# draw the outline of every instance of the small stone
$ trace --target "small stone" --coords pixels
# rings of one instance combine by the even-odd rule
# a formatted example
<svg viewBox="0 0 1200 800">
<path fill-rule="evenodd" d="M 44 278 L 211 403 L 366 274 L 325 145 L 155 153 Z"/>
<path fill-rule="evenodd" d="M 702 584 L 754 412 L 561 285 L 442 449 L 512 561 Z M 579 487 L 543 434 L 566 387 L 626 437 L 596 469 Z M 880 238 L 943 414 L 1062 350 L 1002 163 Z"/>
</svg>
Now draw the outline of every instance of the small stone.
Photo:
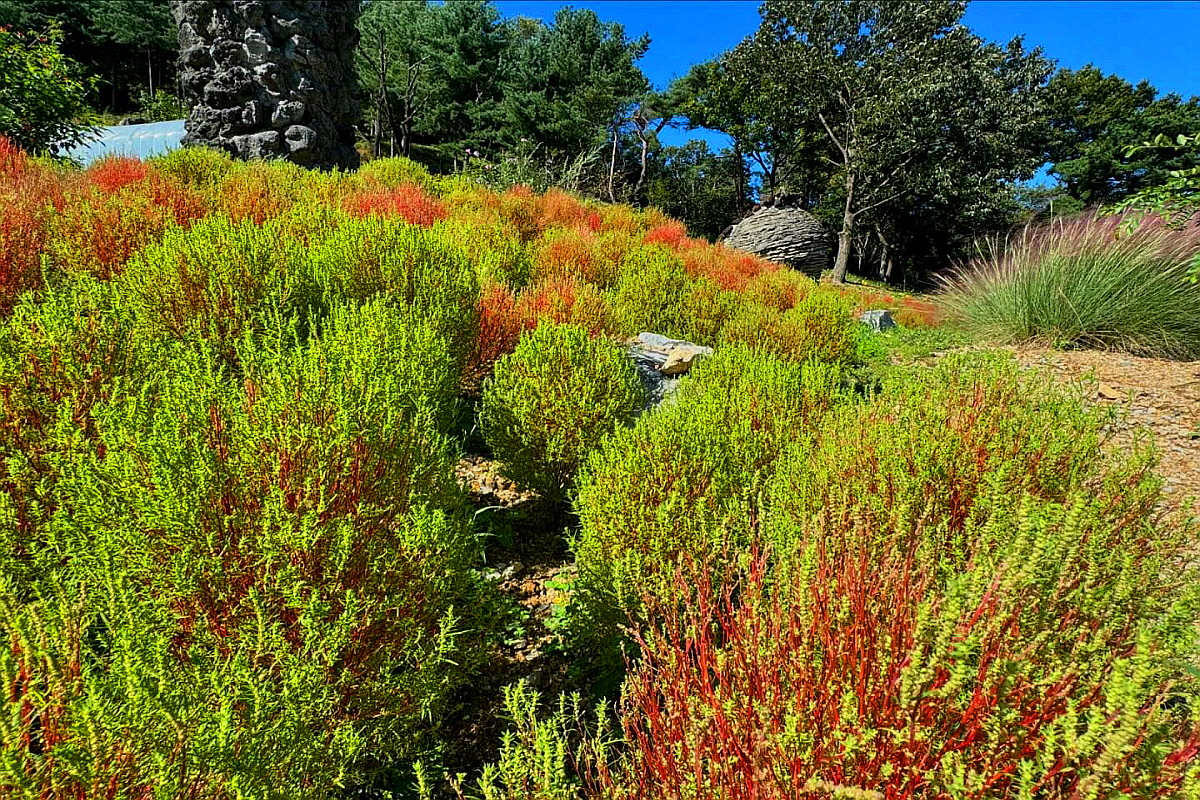
<svg viewBox="0 0 1200 800">
<path fill-rule="evenodd" d="M 659 367 L 659 371 L 665 375 L 679 375 L 688 372 L 698 361 L 712 353 L 712 348 L 690 345 L 681 345 L 673 348 L 662 365 Z"/>
<path fill-rule="evenodd" d="M 1120 399 L 1122 396 L 1120 392 L 1114 387 L 1104 382 L 1100 382 L 1098 388 L 1098 395 L 1100 399 L 1115 400 Z"/>
<path fill-rule="evenodd" d="M 878 332 L 896 327 L 896 323 L 890 310 L 882 309 L 865 311 L 860 315 L 859 320 L 869 326 L 873 331 Z"/>
</svg>

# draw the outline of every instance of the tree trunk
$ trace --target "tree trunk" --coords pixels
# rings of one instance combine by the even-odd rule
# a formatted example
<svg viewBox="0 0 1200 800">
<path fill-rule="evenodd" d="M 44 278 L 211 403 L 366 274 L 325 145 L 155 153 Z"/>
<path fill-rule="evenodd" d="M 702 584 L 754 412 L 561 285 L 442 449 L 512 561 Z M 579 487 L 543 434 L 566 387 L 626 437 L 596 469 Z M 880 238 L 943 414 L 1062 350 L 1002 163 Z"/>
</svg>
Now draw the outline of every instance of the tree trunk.
<svg viewBox="0 0 1200 800">
<path fill-rule="evenodd" d="M 852 244 L 855 216 L 853 209 L 854 191 L 854 177 L 852 173 L 847 177 L 846 186 L 846 196 L 843 219 L 843 225 L 839 235 L 839 246 L 831 280 L 836 283 L 845 283 L 845 277 L 848 271 L 849 257 Z"/>
<path fill-rule="evenodd" d="M 616 203 L 614 183 L 615 181 L 615 165 L 617 152 L 618 138 L 618 126 L 614 124 L 612 146 L 608 179 L 608 192 L 611 203 Z"/>
<path fill-rule="evenodd" d="M 889 242 L 885 238 L 878 223 L 875 227 L 876 236 L 880 244 L 880 253 L 878 273 L 878 277 L 886 281 L 890 277 L 892 260 Z"/>
<path fill-rule="evenodd" d="M 638 198 L 646 175 L 647 169 L 648 141 L 643 128 L 639 127 L 638 134 L 641 141 L 641 152 L 640 171 L 638 179 L 633 192 L 633 202 L 638 204 Z"/>
</svg>

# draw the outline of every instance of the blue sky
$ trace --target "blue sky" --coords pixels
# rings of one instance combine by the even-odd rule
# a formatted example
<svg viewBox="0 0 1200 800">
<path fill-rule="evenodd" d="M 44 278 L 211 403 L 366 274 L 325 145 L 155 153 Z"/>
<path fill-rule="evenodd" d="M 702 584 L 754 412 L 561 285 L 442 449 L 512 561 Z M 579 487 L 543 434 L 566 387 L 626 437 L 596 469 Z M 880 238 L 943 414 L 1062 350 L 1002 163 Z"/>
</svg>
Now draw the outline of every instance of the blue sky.
<svg viewBox="0 0 1200 800">
<path fill-rule="evenodd" d="M 1062 67 L 1078 68 L 1092 61 L 1106 73 L 1115 73 L 1134 83 L 1146 78 L 1162 92 L 1177 92 L 1186 98 L 1200 93 L 1200 2 L 1143 0 L 1071 1 L 1047 0 L 976 0 L 969 5 L 964 22 L 987 40 L 1005 42 L 1017 35 L 1024 35 L 1027 47 L 1039 46 Z M 596 10 L 602 19 L 623 23 L 630 37 L 650 33 L 652 47 L 640 65 L 656 88 L 663 88 L 674 78 L 686 73 L 690 66 L 732 48 L 758 26 L 757 0 L 580 0 L 569 5 Z M 556 9 L 567 3 L 538 0 L 500 0 L 497 4 L 503 16 L 524 16 L 551 19 Z M 675 145 L 698 134 L 679 131 L 663 135 L 664 142 Z"/>
</svg>

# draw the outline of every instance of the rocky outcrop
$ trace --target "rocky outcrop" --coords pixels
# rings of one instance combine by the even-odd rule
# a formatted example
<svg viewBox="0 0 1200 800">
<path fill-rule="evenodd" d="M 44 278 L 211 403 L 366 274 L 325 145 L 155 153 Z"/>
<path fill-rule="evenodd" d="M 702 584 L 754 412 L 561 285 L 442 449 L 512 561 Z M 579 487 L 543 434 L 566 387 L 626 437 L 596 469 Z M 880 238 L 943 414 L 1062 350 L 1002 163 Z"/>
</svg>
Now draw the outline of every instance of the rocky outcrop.
<svg viewBox="0 0 1200 800">
<path fill-rule="evenodd" d="M 759 255 L 770 260 L 788 265 L 816 279 L 822 271 L 832 266 L 833 238 L 822 222 L 810 213 L 796 206 L 792 197 L 783 195 L 777 198 L 769 198 L 746 217 L 729 228 L 722 238 L 729 246 Z"/>
<path fill-rule="evenodd" d="M 361 114 L 352 56 L 359 37 L 356 24 L 360 9 L 358 0 L 172 0 L 172 11 L 179 28 L 181 80 L 186 101 L 191 108 L 183 144 L 201 144 L 224 149 L 241 158 L 282 158 L 312 168 L 356 168 L 360 159 L 354 147 L 354 126 Z"/>
</svg>

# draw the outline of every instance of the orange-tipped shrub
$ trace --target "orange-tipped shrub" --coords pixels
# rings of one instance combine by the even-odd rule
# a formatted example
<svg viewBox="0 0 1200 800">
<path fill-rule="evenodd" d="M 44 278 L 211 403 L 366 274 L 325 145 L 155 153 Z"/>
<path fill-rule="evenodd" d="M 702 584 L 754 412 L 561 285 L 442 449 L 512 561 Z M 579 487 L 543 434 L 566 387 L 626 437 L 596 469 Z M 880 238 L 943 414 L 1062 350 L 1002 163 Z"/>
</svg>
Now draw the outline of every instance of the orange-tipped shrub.
<svg viewBox="0 0 1200 800">
<path fill-rule="evenodd" d="M 0 135 L 0 178 L 12 177 L 24 173 L 28 164 L 28 156 L 6 137 Z"/>
<path fill-rule="evenodd" d="M 413 183 L 408 183 L 389 189 L 368 191 L 350 198 L 346 202 L 346 209 L 356 216 L 363 217 L 371 214 L 400 217 L 410 223 L 427 227 L 447 217 L 447 210 L 444 204 L 427 194 L 421 186 Z"/>
<path fill-rule="evenodd" d="M 552 188 L 540 197 L 540 223 L 543 228 L 558 227 L 581 227 L 594 230 L 592 217 L 599 223 L 599 217 L 575 197 L 557 188 Z"/>
<path fill-rule="evenodd" d="M 688 239 L 686 227 L 680 222 L 672 220 L 649 229 L 643 239 L 646 244 L 660 244 L 678 250 Z"/>
<path fill-rule="evenodd" d="M 513 351 L 523 331 L 534 326 L 537 322 L 528 318 L 518 306 L 518 301 L 512 290 L 500 283 L 487 283 L 482 286 L 478 303 L 479 325 L 477 337 L 467 371 L 468 375 L 478 381 L 490 373 L 492 366 L 498 358 Z"/>
<path fill-rule="evenodd" d="M 783 311 L 792 308 L 816 289 L 816 283 L 804 274 L 792 269 L 783 268 L 765 271 L 748 280 L 744 286 L 743 293 L 747 298 L 763 305 Z"/>
<path fill-rule="evenodd" d="M 0 312 L 7 313 L 22 292 L 39 287 L 42 283 L 41 254 L 47 242 L 47 213 L 27 203 L 13 203 L 0 214 Z"/>
<path fill-rule="evenodd" d="M 525 320 L 532 320 L 534 325 L 546 321 L 562 324 L 574 324 L 587 330 L 593 335 L 612 331 L 611 312 L 605 298 L 593 284 L 574 276 L 566 275 L 556 275 L 544 279 L 530 286 L 518 299 L 518 308 Z"/>
<path fill-rule="evenodd" d="M 516 237 L 523 242 L 531 242 L 542 233 L 542 225 L 538 199 L 529 187 L 521 185 L 512 187 L 497 198 L 496 209 L 501 221 L 508 226 Z"/>
<path fill-rule="evenodd" d="M 600 265 L 596 256 L 596 237 L 589 231 L 585 233 L 574 229 L 554 229 L 549 231 L 533 244 L 533 276 L 535 280 L 553 277 L 571 276 L 594 281 L 600 272 Z"/>
<path fill-rule="evenodd" d="M 140 182 L 146 179 L 150 173 L 148 166 L 141 160 L 126 156 L 109 156 L 100 159 L 92 164 L 85 172 L 88 180 L 106 194 L 111 194 L 130 184 Z"/>
</svg>

